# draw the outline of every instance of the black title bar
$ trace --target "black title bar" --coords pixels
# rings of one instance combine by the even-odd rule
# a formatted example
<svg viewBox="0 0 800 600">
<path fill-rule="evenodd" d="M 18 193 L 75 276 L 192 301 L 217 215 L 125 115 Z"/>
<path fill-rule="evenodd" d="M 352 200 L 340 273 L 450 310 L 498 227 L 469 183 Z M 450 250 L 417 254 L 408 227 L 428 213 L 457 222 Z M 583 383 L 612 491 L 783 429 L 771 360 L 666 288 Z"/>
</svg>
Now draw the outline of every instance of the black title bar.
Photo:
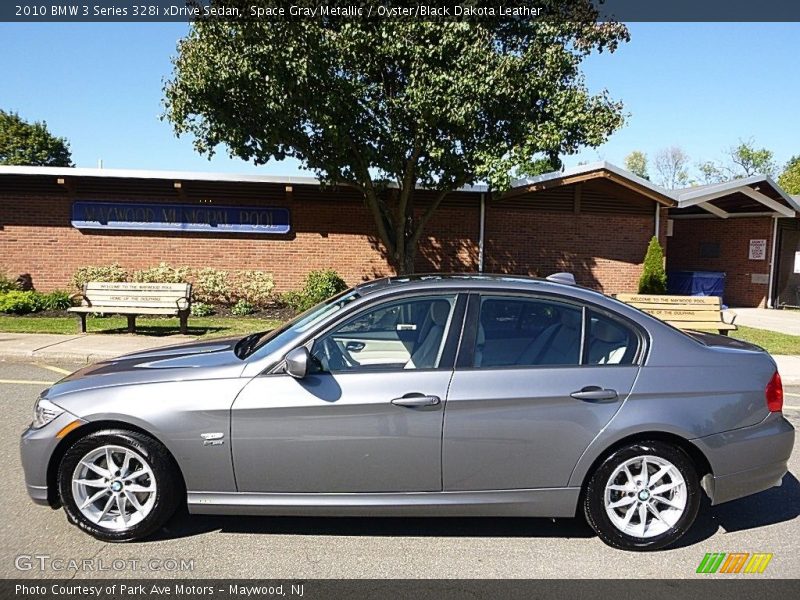
<svg viewBox="0 0 800 600">
<path fill-rule="evenodd" d="M 286 2 L 275 0 L 3 0 L 0 4 L 0 22 L 189 22 L 200 18 L 265 20 L 326 18 L 361 19 L 477 20 L 487 18 L 540 19 L 554 16 L 553 0 L 515 0 L 491 2 L 466 0 L 445 2 L 434 0 L 428 2 L 366 1 L 308 1 Z M 602 20 L 633 22 L 800 22 L 800 0 L 593 0 Z"/>
</svg>

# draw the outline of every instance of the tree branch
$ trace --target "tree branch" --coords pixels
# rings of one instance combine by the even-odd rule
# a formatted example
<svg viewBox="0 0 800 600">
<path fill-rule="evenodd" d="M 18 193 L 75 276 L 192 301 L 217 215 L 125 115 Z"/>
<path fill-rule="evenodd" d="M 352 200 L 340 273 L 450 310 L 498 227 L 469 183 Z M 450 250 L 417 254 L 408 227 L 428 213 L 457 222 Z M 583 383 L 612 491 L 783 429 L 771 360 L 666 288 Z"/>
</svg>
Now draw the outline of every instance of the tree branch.
<svg viewBox="0 0 800 600">
<path fill-rule="evenodd" d="M 379 236 L 385 245 L 389 254 L 393 256 L 396 252 L 397 243 L 391 239 L 387 225 L 391 225 L 391 215 L 388 214 L 379 198 L 367 165 L 363 159 L 359 150 L 349 135 L 346 138 L 356 163 L 356 168 L 364 185 L 362 189 L 365 195 L 366 201 L 377 227 Z"/>
<path fill-rule="evenodd" d="M 441 191 L 440 192 L 418 221 L 411 239 L 409 243 L 412 247 L 416 247 L 423 231 L 425 227 L 447 194 L 454 190 L 448 189 Z M 460 183 L 453 187 L 456 189 L 462 185 Z"/>
</svg>

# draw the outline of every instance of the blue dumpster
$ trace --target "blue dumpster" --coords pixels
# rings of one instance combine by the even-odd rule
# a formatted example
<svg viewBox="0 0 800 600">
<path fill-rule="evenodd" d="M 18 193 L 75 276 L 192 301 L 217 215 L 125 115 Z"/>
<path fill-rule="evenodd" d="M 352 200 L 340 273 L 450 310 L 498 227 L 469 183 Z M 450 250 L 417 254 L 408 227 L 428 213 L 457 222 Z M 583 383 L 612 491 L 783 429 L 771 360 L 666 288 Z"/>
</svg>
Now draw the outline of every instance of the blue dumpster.
<svg viewBox="0 0 800 600">
<path fill-rule="evenodd" d="M 667 290 L 669 294 L 676 295 L 699 296 L 715 296 L 724 297 L 725 280 L 726 276 L 725 272 L 702 271 L 671 271 L 667 273 Z"/>
</svg>

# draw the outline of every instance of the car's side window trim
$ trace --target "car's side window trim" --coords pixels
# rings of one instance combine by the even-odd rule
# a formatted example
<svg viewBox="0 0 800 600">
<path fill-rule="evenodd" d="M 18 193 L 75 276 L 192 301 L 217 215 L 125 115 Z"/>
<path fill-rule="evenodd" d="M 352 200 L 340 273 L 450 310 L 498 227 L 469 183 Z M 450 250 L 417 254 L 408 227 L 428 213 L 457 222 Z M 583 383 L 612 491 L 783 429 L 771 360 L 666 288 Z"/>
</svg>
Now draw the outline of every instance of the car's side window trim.
<svg viewBox="0 0 800 600">
<path fill-rule="evenodd" d="M 480 315 L 480 293 L 468 293 L 466 311 L 462 333 L 455 364 L 455 369 L 461 369 L 472 368 L 474 361 L 475 348 L 478 330 L 478 326 Z"/>
<path fill-rule="evenodd" d="M 549 293 L 529 293 L 513 290 L 483 290 L 470 293 L 462 337 L 455 363 L 455 370 L 470 370 L 557 369 L 583 367 L 601 367 L 605 368 L 641 366 L 646 353 L 647 339 L 640 326 L 624 316 L 613 313 L 599 305 Z M 474 360 L 481 306 L 483 297 L 516 298 L 547 301 L 570 305 L 582 311 L 579 363 L 570 365 L 511 365 L 480 367 L 474 367 Z M 638 344 L 635 356 L 630 364 L 591 365 L 586 362 L 587 358 L 585 354 L 587 349 L 588 321 L 591 311 L 618 322 L 627 329 L 634 333 Z"/>
<path fill-rule="evenodd" d="M 448 296 L 454 297 L 453 305 L 445 331 L 439 362 L 437 368 L 408 369 L 403 371 L 408 373 L 447 370 L 453 370 L 458 342 L 463 324 L 466 302 L 466 295 L 461 289 L 435 290 L 421 292 L 406 292 L 383 296 L 375 303 L 366 303 L 351 313 L 345 314 L 338 319 L 326 325 L 324 329 L 313 332 L 306 338 L 298 342 L 295 348 L 305 346 L 310 352 L 315 342 L 348 321 L 355 319 L 367 312 L 388 304 L 399 302 L 406 300 Z M 272 367 L 263 372 L 261 376 L 284 375 L 285 361 L 281 359 Z M 369 370 L 369 373 L 397 373 L 402 371 L 392 368 L 383 369 L 375 368 Z M 347 371 L 338 371 L 339 375 Z"/>
</svg>

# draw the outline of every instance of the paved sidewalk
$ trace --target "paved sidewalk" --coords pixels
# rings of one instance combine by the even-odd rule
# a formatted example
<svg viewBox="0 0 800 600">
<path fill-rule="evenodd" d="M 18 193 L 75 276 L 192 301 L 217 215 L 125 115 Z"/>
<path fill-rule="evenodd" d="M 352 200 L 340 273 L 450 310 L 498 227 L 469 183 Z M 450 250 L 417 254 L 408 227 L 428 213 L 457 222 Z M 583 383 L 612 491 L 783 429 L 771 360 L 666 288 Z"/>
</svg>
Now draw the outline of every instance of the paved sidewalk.
<svg viewBox="0 0 800 600">
<path fill-rule="evenodd" d="M 734 308 L 731 310 L 737 314 L 736 324 L 760 329 L 764 329 L 787 334 L 800 336 L 800 311 L 783 309 L 782 310 L 751 308 Z"/>
<path fill-rule="evenodd" d="M 786 355 L 774 355 L 773 357 L 776 361 L 778 365 L 778 370 L 781 376 L 782 381 L 784 385 L 800 385 L 800 356 Z"/>
<path fill-rule="evenodd" d="M 5 333 L 0 332 L 0 358 L 20 358 L 61 359 L 91 362 L 115 357 L 124 354 L 196 340 L 196 337 L 176 335 L 163 337 L 117 334 L 110 335 L 98 334 L 78 334 L 72 335 Z"/>
</svg>

